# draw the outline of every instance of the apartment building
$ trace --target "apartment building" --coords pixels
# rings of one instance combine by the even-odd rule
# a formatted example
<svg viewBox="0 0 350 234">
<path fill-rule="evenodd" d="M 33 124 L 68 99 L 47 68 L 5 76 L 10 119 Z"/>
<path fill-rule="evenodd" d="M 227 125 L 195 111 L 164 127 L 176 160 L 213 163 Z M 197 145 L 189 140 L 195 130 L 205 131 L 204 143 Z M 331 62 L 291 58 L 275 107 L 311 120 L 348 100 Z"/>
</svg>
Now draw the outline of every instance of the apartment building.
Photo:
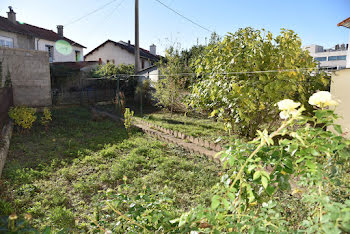
<svg viewBox="0 0 350 234">
<path fill-rule="evenodd" d="M 337 44 L 334 48 L 324 49 L 324 47 L 319 45 L 313 45 L 305 46 L 304 48 L 308 50 L 310 54 L 315 60 L 319 62 L 319 67 L 324 69 L 331 70 L 336 70 L 343 69 L 346 67 L 346 63 L 348 50 L 348 44 Z"/>
</svg>

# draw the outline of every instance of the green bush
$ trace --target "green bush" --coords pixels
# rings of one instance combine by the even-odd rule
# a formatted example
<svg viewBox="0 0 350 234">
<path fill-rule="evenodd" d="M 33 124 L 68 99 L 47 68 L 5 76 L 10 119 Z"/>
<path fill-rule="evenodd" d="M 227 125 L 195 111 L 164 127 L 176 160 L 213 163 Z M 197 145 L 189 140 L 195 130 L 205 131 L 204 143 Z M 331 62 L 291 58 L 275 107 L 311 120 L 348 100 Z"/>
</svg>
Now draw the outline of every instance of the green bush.
<svg viewBox="0 0 350 234">
<path fill-rule="evenodd" d="M 52 120 L 52 115 L 49 109 L 48 108 L 44 108 L 43 115 L 41 118 L 41 124 L 45 127 L 46 131 L 48 130 L 48 126 L 49 124 Z"/>
<path fill-rule="evenodd" d="M 221 41 L 212 44 L 207 47 L 202 57 L 195 62 L 196 72 L 199 80 L 193 86 L 190 105 L 195 108 L 206 111 L 213 117 L 217 117 L 225 122 L 228 130 L 232 130 L 250 138 L 255 136 L 256 130 L 262 129 L 267 126 L 268 130 L 272 130 L 276 123 L 274 121 L 278 114 L 273 106 L 280 100 L 286 98 L 292 98 L 303 104 L 308 111 L 313 111 L 307 102 L 309 97 L 317 90 L 325 90 L 329 82 L 325 73 L 313 71 L 317 65 L 307 51 L 302 49 L 300 39 L 293 31 L 282 29 L 280 35 L 273 37 L 272 33 L 264 30 L 257 30 L 250 28 L 245 28 L 229 34 Z"/>
<path fill-rule="evenodd" d="M 17 125 L 23 129 L 30 129 L 37 118 L 35 114 L 37 109 L 28 107 L 21 106 L 23 107 L 11 107 L 8 113 L 11 119 L 13 119 L 16 125 Z"/>
<path fill-rule="evenodd" d="M 124 194 L 112 195 L 107 203 L 109 208 L 108 217 L 114 217 L 106 226 L 110 229 L 110 224 L 118 230 L 126 230 L 138 232 L 163 232 L 188 233 L 192 232 L 207 233 L 297 233 L 301 232 L 312 233 L 345 233 L 350 232 L 350 202 L 349 195 L 350 141 L 343 138 L 340 126 L 333 122 L 339 117 L 327 107 L 336 104 L 328 92 L 321 91 L 311 96 L 308 102 L 314 107 L 313 116 L 304 115 L 305 109 L 301 104 L 288 99 L 278 102 L 279 113 L 282 120 L 280 127 L 275 131 L 269 134 L 267 130 L 257 132 L 259 137 L 250 142 L 237 141 L 221 153 L 221 159 L 226 170 L 221 178 L 221 182 L 214 186 L 210 207 L 199 206 L 179 216 L 173 213 L 163 213 L 168 210 L 166 201 L 155 209 L 149 204 L 139 206 L 139 202 L 148 194 L 144 193 L 132 198 L 127 198 Z M 178 167 L 176 162 L 169 162 L 166 168 Z M 181 168 L 186 169 L 187 165 L 183 163 L 176 170 L 181 174 Z M 114 226 L 117 220 L 121 220 L 121 226 Z M 151 198 L 147 198 L 147 202 L 153 203 Z M 153 217 L 154 211 L 158 214 L 157 218 Z M 334 132 L 329 131 L 325 128 L 333 128 Z M 168 175 L 176 175 L 169 172 Z"/>
</svg>

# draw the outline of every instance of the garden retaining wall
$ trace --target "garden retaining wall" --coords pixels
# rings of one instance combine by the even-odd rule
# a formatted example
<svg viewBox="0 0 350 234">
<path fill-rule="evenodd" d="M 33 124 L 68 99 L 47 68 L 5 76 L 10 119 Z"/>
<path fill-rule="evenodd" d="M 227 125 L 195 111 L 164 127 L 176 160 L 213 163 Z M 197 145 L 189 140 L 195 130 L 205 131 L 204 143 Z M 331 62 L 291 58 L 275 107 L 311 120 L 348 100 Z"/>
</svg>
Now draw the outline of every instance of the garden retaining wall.
<svg viewBox="0 0 350 234">
<path fill-rule="evenodd" d="M 0 59 L 2 75 L 2 83 L 4 84 L 6 77 L 10 77 L 13 89 L 14 106 L 19 106 L 23 105 L 30 106 L 47 106 L 51 105 L 51 83 L 50 78 L 49 57 L 47 52 L 31 50 L 19 49 L 0 47 Z"/>
<path fill-rule="evenodd" d="M 13 124 L 11 121 L 4 127 L 2 135 L 3 136 L 0 140 L 1 140 L 0 145 L 0 179 L 1 177 L 2 171 L 6 160 L 10 144 L 10 142 L 13 130 Z"/>
</svg>

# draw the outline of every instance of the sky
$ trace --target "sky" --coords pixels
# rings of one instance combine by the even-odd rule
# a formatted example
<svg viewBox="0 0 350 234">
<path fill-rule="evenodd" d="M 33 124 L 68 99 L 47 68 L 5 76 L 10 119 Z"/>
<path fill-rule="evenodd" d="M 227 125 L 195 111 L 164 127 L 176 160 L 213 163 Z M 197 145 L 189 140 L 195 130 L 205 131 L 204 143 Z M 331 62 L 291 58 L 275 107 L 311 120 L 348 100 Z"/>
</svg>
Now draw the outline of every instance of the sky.
<svg viewBox="0 0 350 234">
<path fill-rule="evenodd" d="M 294 30 L 301 37 L 303 45 L 316 44 L 329 48 L 334 47 L 335 44 L 348 43 L 350 30 L 343 27 L 336 27 L 338 23 L 350 16 L 350 0 L 159 0 L 176 11 L 210 31 L 205 30 L 183 18 L 165 7 L 155 0 L 139 0 L 140 28 L 140 47 L 148 49 L 151 44 L 157 45 L 157 53 L 163 55 L 166 48 L 173 45 L 183 48 L 188 48 L 198 43 L 205 44 L 206 38 L 210 38 L 211 31 L 215 31 L 220 35 L 225 35 L 229 32 L 235 32 L 238 28 L 250 27 L 269 30 L 275 35 L 279 34 L 281 28 Z M 64 25 L 64 35 L 68 38 L 77 42 L 87 47 L 84 52 L 85 54 L 108 39 L 116 41 L 130 41 L 134 44 L 134 0 L 8 0 L 0 0 L 0 15 L 7 17 L 8 6 L 12 6 L 17 15 L 17 20 L 40 27 L 56 31 L 56 25 Z M 107 5 L 99 10 L 76 22 L 76 20 L 100 8 Z"/>
</svg>

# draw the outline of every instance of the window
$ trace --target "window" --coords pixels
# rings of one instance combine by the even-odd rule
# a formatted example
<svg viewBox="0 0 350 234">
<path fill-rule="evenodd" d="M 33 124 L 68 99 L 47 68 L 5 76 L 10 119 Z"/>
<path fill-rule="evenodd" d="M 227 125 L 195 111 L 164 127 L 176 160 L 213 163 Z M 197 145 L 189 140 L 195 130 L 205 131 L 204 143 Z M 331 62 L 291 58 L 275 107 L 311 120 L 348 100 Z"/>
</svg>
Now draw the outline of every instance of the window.
<svg viewBox="0 0 350 234">
<path fill-rule="evenodd" d="M 142 69 L 146 68 L 145 67 L 145 62 L 142 58 Z"/>
<path fill-rule="evenodd" d="M 326 61 L 327 59 L 327 57 L 315 57 L 315 60 L 318 61 Z"/>
<path fill-rule="evenodd" d="M 54 51 L 54 47 L 50 45 L 45 45 L 45 48 L 49 55 L 49 62 L 53 62 L 54 59 L 53 55 Z"/>
<path fill-rule="evenodd" d="M 80 55 L 80 51 L 75 51 L 75 58 L 77 62 L 79 62 L 81 57 Z"/>
<path fill-rule="evenodd" d="M 346 56 L 329 56 L 328 59 L 328 61 L 345 60 L 346 60 Z"/>
<path fill-rule="evenodd" d="M 13 39 L 11 38 L 0 36 L 0 47 L 6 47 L 11 48 L 15 47 L 13 45 Z"/>
</svg>

